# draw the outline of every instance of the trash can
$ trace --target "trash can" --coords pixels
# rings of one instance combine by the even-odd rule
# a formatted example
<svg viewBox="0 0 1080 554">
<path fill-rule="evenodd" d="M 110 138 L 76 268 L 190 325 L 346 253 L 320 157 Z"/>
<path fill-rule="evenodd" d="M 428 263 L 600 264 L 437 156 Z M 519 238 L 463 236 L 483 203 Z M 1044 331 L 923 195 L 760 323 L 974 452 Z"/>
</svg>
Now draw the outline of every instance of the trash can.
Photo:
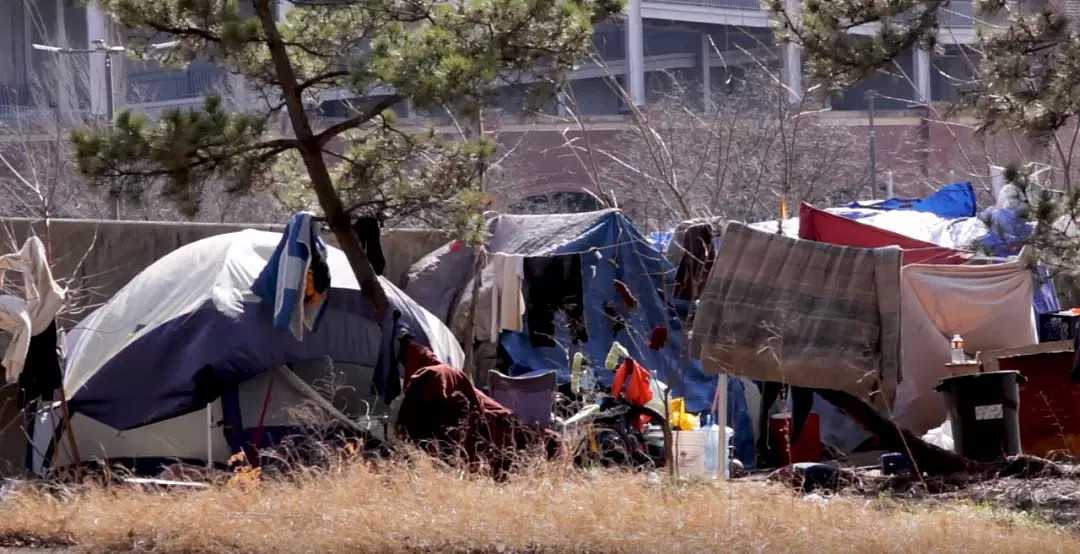
<svg viewBox="0 0 1080 554">
<path fill-rule="evenodd" d="M 1020 453 L 1020 430 L 1018 413 L 1019 397 L 1019 385 L 1025 378 L 1017 371 L 997 371 L 956 376 L 942 379 L 936 387 L 937 391 L 942 392 L 949 414 L 955 446 L 958 454 L 974 461 L 992 461 Z"/>
</svg>

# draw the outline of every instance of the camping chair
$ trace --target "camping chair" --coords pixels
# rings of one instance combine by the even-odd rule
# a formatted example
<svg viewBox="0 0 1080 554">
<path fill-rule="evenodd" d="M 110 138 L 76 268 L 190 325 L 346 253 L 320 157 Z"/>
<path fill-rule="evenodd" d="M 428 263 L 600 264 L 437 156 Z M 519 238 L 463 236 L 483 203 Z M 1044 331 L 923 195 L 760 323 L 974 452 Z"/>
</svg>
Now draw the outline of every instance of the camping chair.
<svg viewBox="0 0 1080 554">
<path fill-rule="evenodd" d="M 553 370 L 539 374 L 517 377 L 510 377 L 492 369 L 489 373 L 489 385 L 493 399 L 514 413 L 526 424 L 548 428 L 552 420 L 551 410 L 557 385 L 557 372 Z"/>
</svg>

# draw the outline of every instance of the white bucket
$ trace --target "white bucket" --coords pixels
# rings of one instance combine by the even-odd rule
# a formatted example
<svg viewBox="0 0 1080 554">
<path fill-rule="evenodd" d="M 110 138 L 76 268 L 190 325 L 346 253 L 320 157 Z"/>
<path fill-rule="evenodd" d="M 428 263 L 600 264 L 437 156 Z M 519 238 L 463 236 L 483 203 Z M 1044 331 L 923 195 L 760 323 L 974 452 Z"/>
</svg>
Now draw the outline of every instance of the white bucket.
<svg viewBox="0 0 1080 554">
<path fill-rule="evenodd" d="M 673 452 L 679 477 L 705 477 L 705 466 L 704 462 L 707 431 L 703 429 L 689 431 L 673 431 Z"/>
</svg>

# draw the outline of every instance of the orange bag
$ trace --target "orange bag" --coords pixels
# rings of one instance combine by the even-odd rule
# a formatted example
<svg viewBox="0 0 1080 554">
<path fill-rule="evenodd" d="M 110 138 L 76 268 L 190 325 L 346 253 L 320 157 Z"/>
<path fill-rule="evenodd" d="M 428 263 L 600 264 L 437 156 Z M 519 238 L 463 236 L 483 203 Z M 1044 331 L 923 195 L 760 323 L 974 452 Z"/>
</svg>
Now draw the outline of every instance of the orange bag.
<svg viewBox="0 0 1080 554">
<path fill-rule="evenodd" d="M 632 404 L 638 406 L 643 406 L 653 399 L 653 394 L 650 384 L 650 376 L 648 371 L 632 359 L 626 359 L 618 368 L 614 377 L 612 388 L 615 398 L 621 397 L 625 385 L 625 399 Z"/>
</svg>

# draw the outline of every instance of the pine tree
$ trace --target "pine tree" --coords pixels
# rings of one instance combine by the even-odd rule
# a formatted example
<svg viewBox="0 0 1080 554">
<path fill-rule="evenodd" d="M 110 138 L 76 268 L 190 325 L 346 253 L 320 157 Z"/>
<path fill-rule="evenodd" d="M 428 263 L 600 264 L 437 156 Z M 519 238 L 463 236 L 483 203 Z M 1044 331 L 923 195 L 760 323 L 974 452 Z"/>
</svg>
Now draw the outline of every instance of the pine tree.
<svg viewBox="0 0 1080 554">
<path fill-rule="evenodd" d="M 974 79 L 960 86 L 960 108 L 973 114 L 979 119 L 981 131 L 1021 130 L 1034 137 L 1046 139 L 1069 124 L 1080 111 L 1080 35 L 1059 3 L 1024 1 L 1020 3 L 1004 0 L 974 0 L 975 18 L 1000 20 L 1003 24 L 979 28 L 974 46 L 978 54 L 978 70 Z M 807 54 L 807 67 L 810 78 L 836 90 L 885 69 L 900 55 L 914 47 L 935 51 L 942 32 L 940 19 L 953 3 L 948 0 L 805 0 L 798 11 L 790 11 L 785 0 L 765 0 L 766 7 L 779 21 L 779 37 L 799 44 Z M 871 36 L 854 35 L 850 30 L 863 25 L 877 27 Z"/>
<path fill-rule="evenodd" d="M 593 25 L 621 10 L 618 0 L 335 0 L 295 4 L 284 19 L 276 18 L 278 0 L 95 0 L 121 26 L 137 35 L 126 46 L 138 55 L 153 56 L 178 67 L 196 58 L 211 61 L 244 78 L 260 101 L 258 111 L 230 112 L 219 97 L 209 97 L 200 109 L 172 110 L 156 121 L 127 111 L 119 113 L 111 128 L 78 130 L 72 137 L 79 171 L 95 184 L 108 187 L 112 193 L 136 198 L 162 182 L 164 193 L 192 213 L 198 210 L 199 190 L 210 179 L 224 179 L 237 194 L 266 184 L 266 180 L 288 174 L 290 187 L 315 201 L 380 316 L 386 312 L 387 300 L 350 224 L 354 213 L 412 213 L 436 208 L 456 215 L 458 224 L 479 228 L 477 183 L 495 145 L 478 135 L 447 138 L 433 131 L 410 132 L 395 119 L 393 109 L 408 102 L 416 110 L 444 109 L 455 114 L 477 114 L 502 85 L 523 81 L 551 91 L 591 49 Z M 320 127 L 310 110 L 319 93 L 340 89 L 361 100 L 342 121 Z M 289 131 L 274 134 L 275 122 L 284 120 Z M 152 44 L 171 41 L 169 49 L 157 50 Z"/>
<path fill-rule="evenodd" d="M 996 22 L 978 28 L 973 46 L 977 66 L 972 78 L 958 87 L 959 98 L 949 111 L 974 115 L 979 133 L 1016 132 L 1036 142 L 1055 160 L 1053 175 L 1061 187 L 1040 186 L 1031 176 L 1031 168 L 1014 164 L 1005 171 L 1006 182 L 1016 186 L 1036 223 L 1035 231 L 1021 241 L 1036 247 L 1043 262 L 1058 273 L 1073 274 L 1080 265 L 1080 235 L 1076 223 L 1080 218 L 1080 188 L 1074 185 L 1080 130 L 1080 30 L 1065 8 L 1064 2 L 992 0 L 975 0 L 975 20 Z M 778 21 L 778 38 L 801 45 L 807 56 L 807 70 L 811 80 L 837 90 L 887 68 L 898 56 L 916 46 L 932 51 L 940 47 L 938 40 L 946 31 L 940 27 L 941 16 L 955 3 L 948 0 L 805 0 L 797 12 L 784 0 L 765 0 L 765 6 Z M 876 30 L 869 36 L 853 34 L 849 31 L 864 24 Z"/>
</svg>

